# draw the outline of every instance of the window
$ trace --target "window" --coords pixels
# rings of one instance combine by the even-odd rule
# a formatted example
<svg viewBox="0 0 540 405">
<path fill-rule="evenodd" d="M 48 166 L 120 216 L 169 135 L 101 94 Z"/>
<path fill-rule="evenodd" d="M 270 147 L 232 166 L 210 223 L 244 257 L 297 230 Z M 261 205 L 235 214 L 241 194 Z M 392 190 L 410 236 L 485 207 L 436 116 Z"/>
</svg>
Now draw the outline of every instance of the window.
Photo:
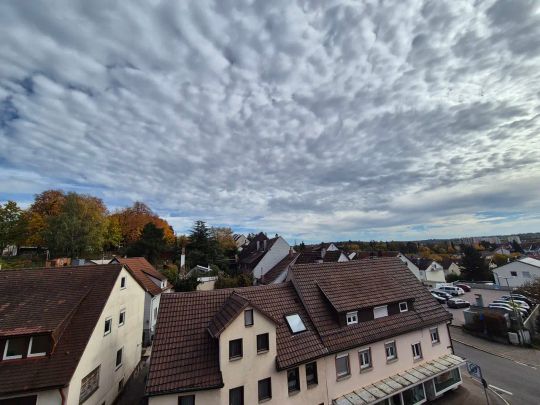
<svg viewBox="0 0 540 405">
<path fill-rule="evenodd" d="M 335 360 L 336 366 L 336 375 L 338 379 L 345 377 L 349 375 L 350 375 L 349 357 L 348 353 L 346 354 L 337 355 Z"/>
<path fill-rule="evenodd" d="M 414 360 L 422 358 L 422 354 L 420 341 L 416 343 L 411 345 L 412 349 L 413 357 Z"/>
<path fill-rule="evenodd" d="M 300 389 L 299 368 L 295 368 L 293 369 L 287 370 L 288 392 L 290 393 L 301 390 Z"/>
<path fill-rule="evenodd" d="M 352 311 L 354 312 L 348 312 L 346 315 L 346 317 L 347 325 L 356 324 L 358 323 L 358 315 L 357 311 Z"/>
<path fill-rule="evenodd" d="M 312 363 L 307 363 L 305 367 L 306 369 L 306 379 L 307 385 L 308 387 L 319 384 L 318 383 L 317 366 L 317 362 L 310 362 Z"/>
<path fill-rule="evenodd" d="M 243 386 L 235 388 L 229 390 L 229 405 L 244 405 L 244 388 Z"/>
<path fill-rule="evenodd" d="M 121 289 L 127 288 L 126 287 L 126 277 L 121 277 L 121 286 L 120 284 Z"/>
<path fill-rule="evenodd" d="M 431 342 L 434 343 L 439 343 L 440 341 L 438 330 L 438 328 L 434 328 L 430 329 Z"/>
<path fill-rule="evenodd" d="M 510 272 L 512 277 L 517 277 L 517 272 L 516 271 L 512 271 Z"/>
<path fill-rule="evenodd" d="M 522 273 L 524 278 L 531 278 L 531 275 L 529 271 L 523 271 Z"/>
<path fill-rule="evenodd" d="M 362 350 L 360 352 L 359 350 L 360 370 L 363 370 L 368 369 L 372 367 L 371 352 L 370 348 Z"/>
<path fill-rule="evenodd" d="M 400 312 L 407 312 L 408 310 L 408 306 L 407 302 L 400 302 L 399 304 L 399 308 Z"/>
<path fill-rule="evenodd" d="M 287 321 L 289 327 L 292 333 L 298 333 L 306 330 L 306 328 L 302 320 L 298 314 L 293 314 L 285 317 Z"/>
<path fill-rule="evenodd" d="M 267 379 L 259 380 L 258 383 L 258 400 L 259 402 L 272 398 L 271 382 L 271 378 L 265 378 Z"/>
<path fill-rule="evenodd" d="M 115 363 L 117 370 L 122 364 L 122 362 L 123 348 L 121 348 L 117 351 L 116 358 L 116 365 Z"/>
<path fill-rule="evenodd" d="M 230 359 L 234 359 L 241 358 L 243 355 L 243 348 L 242 339 L 237 339 L 229 341 L 229 357 Z"/>
<path fill-rule="evenodd" d="M 35 336 L 31 337 L 27 357 L 43 356 L 47 354 L 50 350 L 50 342 L 49 337 L 45 335 Z"/>
<path fill-rule="evenodd" d="M 182 396 L 178 397 L 178 405 L 195 405 L 195 396 L 193 395 L 189 395 L 187 396 Z"/>
<path fill-rule="evenodd" d="M 413 405 L 425 402 L 426 396 L 424 388 L 424 384 L 419 384 L 402 392 L 403 401 L 404 405 Z"/>
<path fill-rule="evenodd" d="M 265 352 L 269 350 L 269 334 L 267 333 L 263 333 L 265 334 L 261 334 L 257 335 L 257 351 L 258 353 Z"/>
<path fill-rule="evenodd" d="M 3 357 L 4 360 L 14 359 L 18 359 L 22 358 L 23 354 L 26 353 L 26 344 L 27 338 L 14 338 L 6 340 Z"/>
<path fill-rule="evenodd" d="M 81 389 L 80 394 L 79 403 L 86 401 L 99 387 L 100 366 L 98 366 L 87 375 L 81 380 Z"/>
<path fill-rule="evenodd" d="M 393 360 L 397 358 L 397 353 L 395 341 L 393 341 L 385 343 L 385 350 L 387 362 Z"/>
<path fill-rule="evenodd" d="M 459 369 L 460 368 L 456 368 L 439 375 L 433 379 L 435 390 L 436 396 L 450 389 L 456 384 L 460 382 L 461 380 Z"/>
<path fill-rule="evenodd" d="M 382 306 L 374 307 L 374 317 L 375 319 L 388 316 L 388 314 L 387 305 Z"/>
<path fill-rule="evenodd" d="M 124 325 L 125 321 L 125 316 L 126 310 L 124 309 L 123 311 L 122 309 L 119 315 L 119 326 L 120 326 Z"/>
<path fill-rule="evenodd" d="M 105 319 L 104 331 L 104 335 L 106 335 L 110 333 L 112 329 L 112 318 L 109 318 Z"/>
<path fill-rule="evenodd" d="M 245 310 L 244 313 L 245 326 L 252 326 L 254 323 L 253 314 L 253 310 L 251 309 L 247 310 Z"/>
</svg>

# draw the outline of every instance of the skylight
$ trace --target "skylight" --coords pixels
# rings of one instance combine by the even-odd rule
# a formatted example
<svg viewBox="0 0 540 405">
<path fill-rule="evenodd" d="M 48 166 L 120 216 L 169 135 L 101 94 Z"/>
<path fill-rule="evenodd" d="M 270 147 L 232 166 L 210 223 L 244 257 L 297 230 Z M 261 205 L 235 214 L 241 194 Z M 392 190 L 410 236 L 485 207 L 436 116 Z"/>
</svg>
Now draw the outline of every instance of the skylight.
<svg viewBox="0 0 540 405">
<path fill-rule="evenodd" d="M 291 328 L 292 333 L 298 333 L 306 330 L 306 328 L 302 320 L 298 314 L 293 314 L 285 317 L 289 326 L 290 330 Z"/>
</svg>

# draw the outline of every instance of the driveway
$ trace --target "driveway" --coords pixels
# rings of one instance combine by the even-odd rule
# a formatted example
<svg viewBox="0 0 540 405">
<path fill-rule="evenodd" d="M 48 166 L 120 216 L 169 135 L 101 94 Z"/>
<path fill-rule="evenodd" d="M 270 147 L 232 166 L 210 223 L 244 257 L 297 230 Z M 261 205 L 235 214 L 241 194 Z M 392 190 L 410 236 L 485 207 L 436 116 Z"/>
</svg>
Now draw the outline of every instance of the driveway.
<svg viewBox="0 0 540 405">
<path fill-rule="evenodd" d="M 495 290 L 471 289 L 471 291 L 467 292 L 463 295 L 458 297 L 463 299 L 469 302 L 474 305 L 476 301 L 476 294 L 481 294 L 483 301 L 483 306 L 486 307 L 495 300 L 508 293 L 507 291 Z M 452 309 L 443 304 L 444 307 L 452 314 L 454 318 L 451 324 L 461 326 L 465 323 L 463 312 L 466 308 Z"/>
</svg>

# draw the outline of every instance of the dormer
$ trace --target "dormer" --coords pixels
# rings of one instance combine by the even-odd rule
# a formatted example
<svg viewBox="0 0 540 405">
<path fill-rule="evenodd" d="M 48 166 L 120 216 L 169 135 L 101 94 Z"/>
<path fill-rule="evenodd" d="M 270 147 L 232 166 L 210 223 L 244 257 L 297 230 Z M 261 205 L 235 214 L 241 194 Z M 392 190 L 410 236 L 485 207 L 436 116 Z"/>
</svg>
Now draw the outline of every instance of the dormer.
<svg viewBox="0 0 540 405">
<path fill-rule="evenodd" d="M 0 338 L 0 361 L 17 360 L 30 358 L 47 356 L 52 352 L 53 342 L 51 334 L 36 334 L 34 335 L 16 335 Z"/>
</svg>

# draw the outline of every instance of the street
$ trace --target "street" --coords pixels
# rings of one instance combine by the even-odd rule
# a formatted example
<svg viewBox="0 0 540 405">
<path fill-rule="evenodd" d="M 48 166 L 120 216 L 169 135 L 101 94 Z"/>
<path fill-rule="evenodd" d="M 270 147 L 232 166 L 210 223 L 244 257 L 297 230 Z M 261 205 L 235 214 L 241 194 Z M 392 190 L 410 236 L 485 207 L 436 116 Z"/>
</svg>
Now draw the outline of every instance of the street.
<svg viewBox="0 0 540 405">
<path fill-rule="evenodd" d="M 518 405 L 537 405 L 540 401 L 540 369 L 529 366 L 520 364 L 514 361 L 499 357 L 495 355 L 487 353 L 454 341 L 454 346 L 455 354 L 475 363 L 481 367 L 483 375 L 489 385 L 493 385 L 497 387 L 512 392 L 512 396 L 502 394 L 508 403 Z"/>
</svg>

